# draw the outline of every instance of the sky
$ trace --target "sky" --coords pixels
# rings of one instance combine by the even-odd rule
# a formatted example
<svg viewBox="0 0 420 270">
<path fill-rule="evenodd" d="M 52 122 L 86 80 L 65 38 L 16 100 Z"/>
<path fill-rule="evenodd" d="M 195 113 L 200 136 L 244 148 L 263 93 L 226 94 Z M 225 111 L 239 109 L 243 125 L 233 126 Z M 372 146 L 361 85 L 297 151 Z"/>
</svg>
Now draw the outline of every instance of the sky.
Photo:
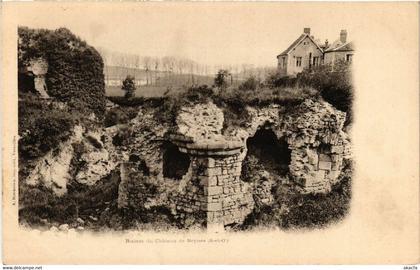
<svg viewBox="0 0 420 270">
<path fill-rule="evenodd" d="M 321 3 L 275 3 L 271 2 L 253 3 L 249 2 L 235 3 L 205 3 L 201 2 L 167 3 L 156 2 L 92 4 L 89 8 L 74 3 L 48 6 L 42 4 L 27 10 L 23 8 L 17 24 L 30 27 L 54 29 L 64 26 L 92 45 L 115 51 L 137 54 L 143 56 L 176 56 L 188 58 L 203 64 L 214 65 L 230 65 L 251 64 L 255 66 L 276 66 L 276 55 L 286 49 L 303 31 L 303 27 L 310 27 L 313 35 L 323 41 L 328 38 L 331 43 L 338 38 L 341 29 L 347 29 L 349 40 L 352 36 L 352 32 L 364 26 L 356 24 L 346 12 L 347 3 L 329 3 L 328 9 Z"/>
</svg>

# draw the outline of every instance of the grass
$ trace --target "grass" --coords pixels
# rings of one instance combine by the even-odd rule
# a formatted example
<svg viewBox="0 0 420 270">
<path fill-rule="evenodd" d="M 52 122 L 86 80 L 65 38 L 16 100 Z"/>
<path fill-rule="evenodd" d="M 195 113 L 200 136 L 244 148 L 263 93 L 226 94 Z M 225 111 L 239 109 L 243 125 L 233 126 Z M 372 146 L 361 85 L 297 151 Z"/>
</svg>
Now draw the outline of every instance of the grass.
<svg viewBox="0 0 420 270">
<path fill-rule="evenodd" d="M 327 194 L 300 194 L 295 190 L 293 185 L 282 184 L 277 186 L 273 191 L 275 199 L 273 206 L 256 207 L 252 213 L 247 218 L 239 229 L 247 230 L 264 227 L 279 227 L 286 230 L 297 229 L 304 229 L 323 228 L 340 221 L 347 215 L 350 209 L 351 193 L 351 182 L 353 170 L 353 166 L 351 160 L 345 160 L 344 168 L 339 178 L 339 182 L 333 186 L 331 192 Z"/>
<path fill-rule="evenodd" d="M 135 91 L 135 97 L 147 97 L 145 98 L 161 97 L 168 91 L 168 87 L 164 86 L 137 86 L 137 88 Z M 125 91 L 121 90 L 121 86 L 106 86 L 105 89 L 105 93 L 107 97 L 124 97 Z M 172 91 L 178 91 L 178 89 L 173 89 L 175 90 L 169 90 Z"/>
</svg>

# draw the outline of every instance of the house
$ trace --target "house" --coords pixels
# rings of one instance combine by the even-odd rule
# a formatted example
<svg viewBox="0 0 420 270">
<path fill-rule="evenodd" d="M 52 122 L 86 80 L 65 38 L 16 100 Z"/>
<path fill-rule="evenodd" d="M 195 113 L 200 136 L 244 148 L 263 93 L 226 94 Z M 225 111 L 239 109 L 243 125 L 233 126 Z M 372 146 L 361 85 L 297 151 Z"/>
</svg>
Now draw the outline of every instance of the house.
<svg viewBox="0 0 420 270">
<path fill-rule="evenodd" d="M 353 42 L 348 42 L 347 39 L 347 31 L 345 30 L 341 30 L 340 34 L 340 38 L 337 40 L 327 48 L 325 49 L 324 54 L 324 63 L 328 63 L 334 65 L 335 62 L 342 60 L 349 62 L 352 62 L 352 60 L 354 52 L 354 47 Z"/>
<path fill-rule="evenodd" d="M 313 65 L 317 65 L 321 64 L 323 56 L 323 49 L 321 48 L 310 34 L 310 28 L 304 28 L 304 33 L 300 35 L 300 37 L 291 44 L 287 49 L 277 56 L 278 62 L 278 71 L 281 75 L 288 76 L 294 76 L 298 73 L 302 72 L 304 68 L 309 67 Z"/>
<path fill-rule="evenodd" d="M 334 65 L 335 62 L 342 59 L 351 63 L 354 52 L 354 48 L 353 43 L 347 41 L 347 30 L 341 30 L 339 39 L 331 44 L 328 43 L 328 39 L 323 45 L 310 34 L 311 28 L 304 28 L 303 34 L 300 35 L 287 49 L 277 56 L 278 63 L 277 68 L 280 75 L 285 76 L 295 76 L 306 68 L 328 63 Z"/>
</svg>

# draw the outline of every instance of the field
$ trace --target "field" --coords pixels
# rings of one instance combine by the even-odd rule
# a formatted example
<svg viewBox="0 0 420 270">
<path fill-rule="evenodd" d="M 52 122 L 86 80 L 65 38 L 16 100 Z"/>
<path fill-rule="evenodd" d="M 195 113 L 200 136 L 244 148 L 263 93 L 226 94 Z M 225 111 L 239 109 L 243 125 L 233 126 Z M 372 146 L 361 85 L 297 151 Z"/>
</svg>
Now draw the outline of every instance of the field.
<svg viewBox="0 0 420 270">
<path fill-rule="evenodd" d="M 164 76 L 157 76 L 153 84 L 149 85 L 142 85 L 136 87 L 135 96 L 140 97 L 158 97 L 163 96 L 165 92 L 171 91 L 172 93 L 177 92 L 193 85 L 204 85 L 202 84 L 211 85 L 214 83 L 214 78 L 210 76 L 195 75 L 187 74 L 168 74 Z M 125 92 L 121 90 L 121 86 L 109 85 L 105 85 L 105 92 L 106 96 L 124 96 Z"/>
<path fill-rule="evenodd" d="M 136 88 L 135 95 L 137 97 L 158 97 L 163 96 L 166 91 L 167 91 L 168 87 L 162 86 L 141 86 Z M 121 89 L 121 86 L 106 86 L 105 88 L 105 92 L 106 96 L 124 96 L 125 92 Z M 175 89 L 171 91 L 176 91 L 176 89 Z"/>
</svg>

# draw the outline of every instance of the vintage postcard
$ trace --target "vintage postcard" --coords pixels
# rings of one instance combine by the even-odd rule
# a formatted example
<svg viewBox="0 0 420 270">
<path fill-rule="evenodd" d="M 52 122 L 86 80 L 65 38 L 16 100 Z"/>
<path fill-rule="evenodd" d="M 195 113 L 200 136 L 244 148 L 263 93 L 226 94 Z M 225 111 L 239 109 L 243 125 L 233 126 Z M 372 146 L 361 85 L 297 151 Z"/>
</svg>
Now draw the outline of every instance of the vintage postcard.
<svg viewBox="0 0 420 270">
<path fill-rule="evenodd" d="M 281 2 L 30 2 L 2 4 L 2 99 L 3 252 L 5 264 L 414 264 L 419 262 L 419 3 Z"/>
</svg>

